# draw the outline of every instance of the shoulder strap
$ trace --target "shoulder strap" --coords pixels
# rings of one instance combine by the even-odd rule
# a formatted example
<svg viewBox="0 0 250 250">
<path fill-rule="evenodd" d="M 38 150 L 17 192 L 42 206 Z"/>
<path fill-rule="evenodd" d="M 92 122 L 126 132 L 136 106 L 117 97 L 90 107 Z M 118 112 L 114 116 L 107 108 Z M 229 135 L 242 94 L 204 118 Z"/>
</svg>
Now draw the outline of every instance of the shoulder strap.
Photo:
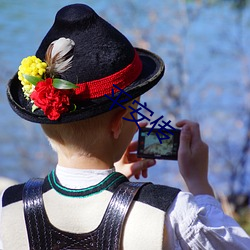
<svg viewBox="0 0 250 250">
<path fill-rule="evenodd" d="M 87 238 L 92 238 L 94 244 L 89 244 L 94 247 L 88 249 L 97 249 L 93 246 L 98 246 L 98 249 L 103 250 L 120 250 L 121 236 L 125 219 L 130 206 L 136 194 L 142 186 L 146 185 L 148 183 L 130 182 L 124 182 L 118 186 L 113 195 L 106 210 L 101 223 L 95 231 L 81 235 L 82 239 Z M 47 218 L 42 197 L 42 191 L 43 179 L 30 179 L 25 185 L 23 191 L 24 212 L 27 231 L 29 239 L 30 249 L 33 250 L 48 250 L 52 249 L 53 236 L 53 232 L 51 232 L 49 222 L 45 218 Z M 64 249 L 69 249 L 64 246 Z"/>
<path fill-rule="evenodd" d="M 111 200 L 108 206 L 99 229 L 100 229 L 100 249 L 110 250 L 115 249 L 120 250 L 121 237 L 124 224 L 127 213 L 133 200 L 140 188 L 149 183 L 135 182 L 125 182 L 120 184 L 113 195 Z"/>
<path fill-rule="evenodd" d="M 25 185 L 23 191 L 24 217 L 25 215 L 26 226 L 31 250 L 35 250 L 52 249 L 50 244 L 51 240 L 51 236 L 49 232 L 46 227 L 46 223 L 44 217 L 44 213 L 45 211 L 42 196 L 42 191 L 43 179 L 34 179 L 29 180 Z M 42 248 L 43 245 L 46 248 Z"/>
</svg>

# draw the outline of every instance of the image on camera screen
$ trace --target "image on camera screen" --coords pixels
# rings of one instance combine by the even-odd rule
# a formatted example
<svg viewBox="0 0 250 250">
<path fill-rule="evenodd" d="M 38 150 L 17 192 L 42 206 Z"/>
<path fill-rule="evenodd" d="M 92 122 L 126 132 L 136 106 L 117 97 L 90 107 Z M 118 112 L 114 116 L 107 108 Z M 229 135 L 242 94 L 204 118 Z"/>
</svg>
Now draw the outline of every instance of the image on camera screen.
<svg viewBox="0 0 250 250">
<path fill-rule="evenodd" d="M 175 136 L 171 134 L 168 134 L 169 138 L 170 139 L 164 139 L 161 144 L 156 134 L 157 133 L 160 138 L 167 138 L 163 135 L 162 135 L 156 131 L 152 131 L 148 136 L 148 130 L 144 131 L 141 131 L 139 138 L 138 150 L 137 154 L 139 157 L 146 158 L 168 159 L 176 160 L 177 158 L 178 144 L 178 139 L 179 131 L 174 132 Z"/>
</svg>

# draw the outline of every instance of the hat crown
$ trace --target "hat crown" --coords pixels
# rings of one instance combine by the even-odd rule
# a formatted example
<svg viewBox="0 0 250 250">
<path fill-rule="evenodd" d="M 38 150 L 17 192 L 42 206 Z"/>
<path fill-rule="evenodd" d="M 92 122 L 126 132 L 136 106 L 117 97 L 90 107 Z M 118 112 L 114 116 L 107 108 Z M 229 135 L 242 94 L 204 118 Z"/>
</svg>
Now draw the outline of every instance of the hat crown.
<svg viewBox="0 0 250 250">
<path fill-rule="evenodd" d="M 57 14 L 53 25 L 43 40 L 36 54 L 41 60 L 44 60 L 46 51 L 50 43 L 62 37 L 69 38 L 75 42 L 74 55 L 71 68 L 63 73 L 60 77 L 73 83 L 82 83 L 95 80 L 100 79 L 113 74 L 122 69 L 132 62 L 134 55 L 134 49 L 126 37 L 110 24 L 96 14 L 94 10 L 87 6 L 82 4 L 74 4 L 62 8 Z"/>
<path fill-rule="evenodd" d="M 60 25 L 60 24 L 65 25 L 65 24 L 70 25 L 71 25 L 74 23 L 88 24 L 88 19 L 89 21 L 97 17 L 97 14 L 94 12 L 95 11 L 88 6 L 83 4 L 73 4 L 73 5 L 62 7 L 64 8 L 60 9 L 56 15 L 55 19 L 57 24 Z"/>
</svg>

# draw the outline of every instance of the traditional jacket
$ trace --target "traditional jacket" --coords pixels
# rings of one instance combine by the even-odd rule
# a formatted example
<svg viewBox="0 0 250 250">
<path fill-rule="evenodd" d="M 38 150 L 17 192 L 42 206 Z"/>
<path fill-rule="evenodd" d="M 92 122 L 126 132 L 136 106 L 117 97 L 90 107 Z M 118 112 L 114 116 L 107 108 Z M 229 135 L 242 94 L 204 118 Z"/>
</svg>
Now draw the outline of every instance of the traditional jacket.
<svg viewBox="0 0 250 250">
<path fill-rule="evenodd" d="M 82 234 L 94 231 L 101 223 L 109 202 L 114 192 L 121 183 L 128 182 L 127 178 L 121 174 L 114 172 L 109 175 L 102 181 L 96 185 L 82 189 L 69 189 L 61 185 L 56 176 L 53 170 L 45 179 L 42 188 L 42 198 L 45 210 L 45 214 L 40 217 L 47 219 L 51 227 L 59 232 L 61 238 L 70 238 L 71 245 L 64 249 L 81 249 L 74 235 L 78 236 Z M 163 249 L 167 249 L 167 237 L 165 229 L 165 218 L 167 210 L 177 195 L 179 190 L 174 188 L 158 185 L 149 184 L 142 187 L 136 195 L 128 213 L 124 225 L 124 229 L 121 238 L 121 248 L 126 250 L 143 249 L 151 250 Z M 4 192 L 3 199 L 2 222 L 2 237 L 4 250 L 29 249 L 29 241 L 26 226 L 22 199 L 24 184 L 11 187 Z M 63 243 L 58 240 L 58 246 Z M 53 248 L 57 250 L 63 248 Z"/>
</svg>

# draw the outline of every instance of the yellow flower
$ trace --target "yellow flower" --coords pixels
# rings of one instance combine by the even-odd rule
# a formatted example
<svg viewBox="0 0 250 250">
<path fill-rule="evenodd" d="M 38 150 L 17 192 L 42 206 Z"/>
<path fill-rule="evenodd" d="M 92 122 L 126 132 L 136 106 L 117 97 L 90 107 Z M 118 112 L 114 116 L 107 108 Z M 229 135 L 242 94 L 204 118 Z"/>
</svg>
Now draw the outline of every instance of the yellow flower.
<svg viewBox="0 0 250 250">
<path fill-rule="evenodd" d="M 19 67 L 18 75 L 18 79 L 20 80 L 23 86 L 23 89 L 22 87 L 25 96 L 28 97 L 29 97 L 32 92 L 34 88 L 34 87 L 30 82 L 25 79 L 24 74 L 37 77 L 41 77 L 41 79 L 46 71 L 47 65 L 46 63 L 41 61 L 40 59 L 35 56 L 28 56 L 22 60 L 21 64 Z"/>
</svg>

